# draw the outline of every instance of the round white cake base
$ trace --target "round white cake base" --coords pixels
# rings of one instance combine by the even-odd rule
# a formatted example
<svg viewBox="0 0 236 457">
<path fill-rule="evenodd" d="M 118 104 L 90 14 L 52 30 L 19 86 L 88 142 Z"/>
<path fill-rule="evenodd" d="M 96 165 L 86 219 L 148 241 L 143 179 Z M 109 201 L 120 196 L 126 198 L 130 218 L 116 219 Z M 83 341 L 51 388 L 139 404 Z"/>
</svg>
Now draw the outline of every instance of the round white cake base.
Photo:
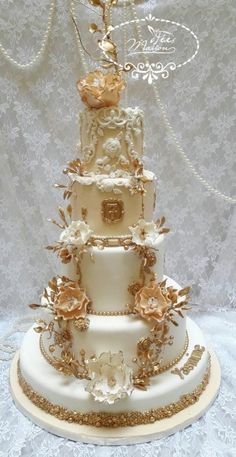
<svg viewBox="0 0 236 457">
<path fill-rule="evenodd" d="M 209 382 L 205 390 L 196 403 L 169 418 L 160 420 L 150 424 L 127 427 L 112 428 L 100 427 L 99 428 L 85 425 L 81 425 L 60 420 L 35 406 L 23 392 L 18 382 L 17 369 L 17 365 L 19 357 L 19 351 L 16 353 L 11 365 L 10 376 L 10 386 L 12 395 L 16 405 L 21 412 L 29 418 L 36 424 L 46 430 L 56 435 L 76 441 L 101 445 L 123 445 L 141 443 L 156 439 L 162 438 L 172 434 L 188 426 L 202 416 L 211 405 L 215 399 L 219 390 L 221 377 L 221 372 L 218 360 L 214 352 L 210 349 L 211 363 L 211 372 Z"/>
</svg>

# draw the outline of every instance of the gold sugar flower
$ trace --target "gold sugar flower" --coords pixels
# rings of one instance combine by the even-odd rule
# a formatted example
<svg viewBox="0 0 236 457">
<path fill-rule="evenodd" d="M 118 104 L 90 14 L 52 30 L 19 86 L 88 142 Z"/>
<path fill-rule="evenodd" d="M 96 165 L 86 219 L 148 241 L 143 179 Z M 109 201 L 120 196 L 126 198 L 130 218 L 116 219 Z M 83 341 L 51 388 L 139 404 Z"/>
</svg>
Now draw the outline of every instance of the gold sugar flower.
<svg viewBox="0 0 236 457">
<path fill-rule="evenodd" d="M 139 313 L 142 318 L 149 320 L 153 320 L 159 322 L 163 321 L 164 318 L 172 303 L 168 296 L 164 294 L 162 289 L 158 284 L 154 283 L 153 285 L 147 286 L 142 287 L 135 295 L 135 306 L 134 310 Z"/>
<path fill-rule="evenodd" d="M 106 73 L 106 74 L 99 70 L 89 73 L 86 77 L 82 79 L 77 82 L 77 87 L 81 97 L 82 101 L 89 107 L 94 108 L 98 108 L 114 106 L 118 104 L 120 97 L 120 93 L 125 87 L 125 82 L 120 75 L 111 73 Z"/>
<path fill-rule="evenodd" d="M 68 287 L 64 288 L 58 293 L 57 298 L 53 306 L 57 317 L 61 317 L 65 320 L 83 318 L 86 316 L 87 311 L 87 307 L 89 300 L 84 290 L 79 288 Z"/>
</svg>

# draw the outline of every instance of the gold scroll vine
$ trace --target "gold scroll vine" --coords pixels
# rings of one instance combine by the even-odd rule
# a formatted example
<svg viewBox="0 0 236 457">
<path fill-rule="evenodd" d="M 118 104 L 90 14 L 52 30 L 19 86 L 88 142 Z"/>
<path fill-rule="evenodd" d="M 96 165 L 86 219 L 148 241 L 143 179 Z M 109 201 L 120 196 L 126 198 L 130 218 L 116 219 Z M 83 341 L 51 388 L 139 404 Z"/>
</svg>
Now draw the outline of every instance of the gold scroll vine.
<svg viewBox="0 0 236 457">
<path fill-rule="evenodd" d="M 78 378 L 83 379 L 87 379 L 87 375 L 85 361 L 85 353 L 84 349 L 81 349 L 80 354 L 81 357 L 80 360 L 76 360 L 76 359 L 72 352 L 68 351 L 70 349 L 64 350 L 63 349 L 61 358 L 57 357 L 51 357 L 46 350 L 43 343 L 43 337 L 41 333 L 39 343 L 40 350 L 43 356 L 48 363 L 55 369 L 65 375 L 73 375 Z M 148 378 L 154 376 L 158 375 L 168 370 L 178 363 L 182 358 L 188 349 L 189 341 L 188 333 L 186 331 L 186 336 L 183 350 L 180 353 L 176 358 L 167 364 L 163 366 L 158 366 L 158 373 L 153 367 L 148 373 Z M 138 384 L 136 381 L 137 386 L 138 388 Z M 138 376 L 136 376 L 137 381 Z"/>
</svg>

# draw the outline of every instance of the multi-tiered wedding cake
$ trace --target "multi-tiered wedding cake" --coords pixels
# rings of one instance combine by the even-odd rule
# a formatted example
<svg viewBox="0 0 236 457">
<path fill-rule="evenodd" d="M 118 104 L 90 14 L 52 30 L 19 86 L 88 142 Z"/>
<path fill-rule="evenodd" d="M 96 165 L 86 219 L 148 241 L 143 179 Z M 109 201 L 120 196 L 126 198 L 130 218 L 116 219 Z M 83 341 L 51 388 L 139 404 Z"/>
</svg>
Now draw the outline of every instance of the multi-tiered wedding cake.
<svg viewBox="0 0 236 457">
<path fill-rule="evenodd" d="M 64 268 L 61 274 L 52 278 L 44 290 L 41 303 L 29 305 L 33 308 L 42 308 L 44 315 L 26 334 L 21 347 L 18 365 L 19 384 L 28 398 L 41 409 L 62 420 L 98 427 L 117 427 L 151 423 L 174 415 L 198 401 L 209 380 L 210 362 L 204 338 L 198 327 L 187 316 L 189 287 L 181 288 L 171 279 L 163 275 L 165 238 L 168 231 L 164 226 L 165 218 L 154 219 L 156 198 L 154 173 L 144 169 L 142 161 L 144 132 L 142 111 L 138 108 L 118 106 L 120 91 L 125 87 L 120 73 L 107 73 L 96 70 L 77 83 L 82 100 L 87 106 L 80 115 L 80 143 L 81 159 L 70 162 L 64 171 L 69 183 L 55 186 L 64 189 L 65 209 L 59 208 L 60 222 L 52 221 L 61 228 L 58 241 L 47 248 L 58 254 Z"/>
</svg>

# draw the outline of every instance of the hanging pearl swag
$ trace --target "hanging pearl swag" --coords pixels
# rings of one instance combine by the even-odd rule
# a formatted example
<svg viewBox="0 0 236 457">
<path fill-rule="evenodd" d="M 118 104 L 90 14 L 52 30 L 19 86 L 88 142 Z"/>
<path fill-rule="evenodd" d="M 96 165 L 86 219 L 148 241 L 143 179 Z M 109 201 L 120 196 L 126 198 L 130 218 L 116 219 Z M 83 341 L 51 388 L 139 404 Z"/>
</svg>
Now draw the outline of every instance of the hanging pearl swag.
<svg viewBox="0 0 236 457">
<path fill-rule="evenodd" d="M 52 28 L 52 22 L 55 10 L 55 0 L 51 0 L 50 6 L 49 8 L 49 12 L 46 29 L 45 33 L 44 33 L 40 48 L 39 50 L 34 57 L 34 58 L 27 63 L 24 64 L 19 62 L 11 56 L 3 46 L 0 42 L 0 51 L 7 61 L 19 69 L 23 70 L 28 69 L 30 69 L 39 63 L 44 54 Z"/>
</svg>

